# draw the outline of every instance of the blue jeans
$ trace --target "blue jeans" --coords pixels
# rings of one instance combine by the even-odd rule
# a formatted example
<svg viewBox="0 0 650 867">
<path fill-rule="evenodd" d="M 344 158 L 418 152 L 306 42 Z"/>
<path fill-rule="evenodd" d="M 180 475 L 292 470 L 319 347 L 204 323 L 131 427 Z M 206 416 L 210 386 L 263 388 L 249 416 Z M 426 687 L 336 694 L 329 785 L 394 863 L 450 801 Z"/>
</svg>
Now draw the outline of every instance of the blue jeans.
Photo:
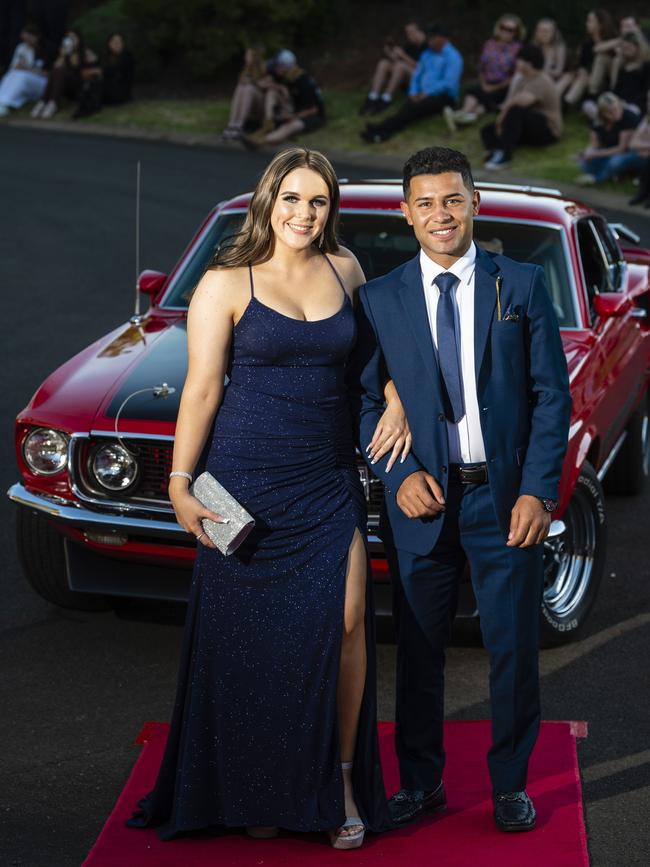
<svg viewBox="0 0 650 867">
<path fill-rule="evenodd" d="M 598 157 L 590 159 L 581 159 L 580 164 L 583 171 L 594 176 L 598 182 L 607 180 L 617 175 L 625 173 L 637 172 L 641 169 L 645 162 L 645 158 L 641 156 L 635 151 L 627 151 L 622 153 L 617 154 L 607 157 Z"/>
</svg>

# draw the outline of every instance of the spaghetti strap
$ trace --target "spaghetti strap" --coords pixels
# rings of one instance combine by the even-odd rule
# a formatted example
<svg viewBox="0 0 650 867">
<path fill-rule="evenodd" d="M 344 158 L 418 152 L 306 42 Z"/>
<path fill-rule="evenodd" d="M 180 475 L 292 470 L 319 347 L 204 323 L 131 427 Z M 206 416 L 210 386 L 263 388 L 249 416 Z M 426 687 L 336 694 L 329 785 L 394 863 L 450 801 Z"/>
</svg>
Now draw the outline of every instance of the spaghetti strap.
<svg viewBox="0 0 650 867">
<path fill-rule="evenodd" d="M 324 257 L 328 263 L 334 274 L 346 298 L 349 297 L 342 280 L 337 270 L 327 255 L 327 254 L 323 253 Z"/>
<path fill-rule="evenodd" d="M 254 296 L 254 286 L 253 279 L 252 264 L 250 263 L 248 264 L 249 272 L 250 286 L 251 298 L 255 297 Z"/>
</svg>

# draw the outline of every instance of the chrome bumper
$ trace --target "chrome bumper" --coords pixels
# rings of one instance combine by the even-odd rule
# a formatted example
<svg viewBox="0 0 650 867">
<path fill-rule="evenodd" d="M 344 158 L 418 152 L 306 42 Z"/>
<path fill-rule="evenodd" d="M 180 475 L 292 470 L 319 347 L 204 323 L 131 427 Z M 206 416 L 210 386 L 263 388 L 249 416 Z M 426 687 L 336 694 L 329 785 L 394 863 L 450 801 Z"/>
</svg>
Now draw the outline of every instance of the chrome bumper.
<svg viewBox="0 0 650 867">
<path fill-rule="evenodd" d="M 84 529 L 106 529 L 151 536 L 155 538 L 170 537 L 175 541 L 189 537 L 187 531 L 174 519 L 163 521 L 150 518 L 145 515 L 106 513 L 90 510 L 81 505 L 70 503 L 57 498 L 52 498 L 30 492 L 20 483 L 14 483 L 6 493 L 11 500 L 21 505 L 37 510 L 54 519 Z"/>
<path fill-rule="evenodd" d="M 163 521 L 154 519 L 142 514 L 143 509 L 134 507 L 133 513 L 127 515 L 110 512 L 106 513 L 90 510 L 80 504 L 70 503 L 61 499 L 32 493 L 20 483 L 15 483 L 8 489 L 7 494 L 10 499 L 18 504 L 37 510 L 54 519 L 82 529 L 115 531 L 127 534 L 132 533 L 176 542 L 187 539 L 190 534 L 173 519 Z M 380 553 L 382 549 L 381 540 L 372 533 L 367 536 L 371 554 Z"/>
</svg>

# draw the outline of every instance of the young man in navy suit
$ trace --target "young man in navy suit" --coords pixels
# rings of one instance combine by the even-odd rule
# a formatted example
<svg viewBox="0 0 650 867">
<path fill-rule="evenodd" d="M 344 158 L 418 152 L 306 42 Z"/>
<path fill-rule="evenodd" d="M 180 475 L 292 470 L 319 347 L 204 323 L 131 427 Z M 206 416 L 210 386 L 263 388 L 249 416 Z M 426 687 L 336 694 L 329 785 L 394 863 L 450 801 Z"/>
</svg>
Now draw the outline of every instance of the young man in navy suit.
<svg viewBox="0 0 650 867">
<path fill-rule="evenodd" d="M 458 580 L 468 559 L 478 606 L 484 643 L 489 654 L 493 741 L 488 756 L 496 825 L 504 831 L 531 830 L 535 824 L 535 809 L 525 790 L 528 763 L 539 729 L 538 625 L 543 587 L 542 543 L 549 531 L 566 447 L 571 408 L 567 369 L 557 322 L 541 268 L 482 251 L 473 241 L 473 219 L 480 207 L 467 157 L 449 148 L 433 147 L 416 153 L 405 163 L 402 210 L 422 249 L 414 259 L 360 288 L 359 334 L 354 363 L 354 388 L 362 442 L 369 442 L 383 408 L 383 388 L 387 376 L 392 377 L 405 408 L 414 440 L 410 456 L 386 473 L 387 456 L 371 464 L 386 489 L 382 532 L 393 576 L 395 618 L 398 638 L 397 669 L 396 742 L 402 788 L 390 800 L 391 815 L 398 825 L 444 807 L 443 690 L 445 650 L 456 608 Z"/>
</svg>

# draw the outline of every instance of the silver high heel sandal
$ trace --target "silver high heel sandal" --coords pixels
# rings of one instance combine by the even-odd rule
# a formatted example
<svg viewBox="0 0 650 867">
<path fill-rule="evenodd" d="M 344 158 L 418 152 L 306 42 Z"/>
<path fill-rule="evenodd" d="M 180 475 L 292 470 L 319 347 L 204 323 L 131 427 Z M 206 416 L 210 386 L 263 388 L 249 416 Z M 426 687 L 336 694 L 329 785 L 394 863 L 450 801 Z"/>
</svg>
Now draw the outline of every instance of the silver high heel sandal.
<svg viewBox="0 0 650 867">
<path fill-rule="evenodd" d="M 361 846 L 363 842 L 366 828 L 359 816 L 347 816 L 345 822 L 337 830 L 329 832 L 331 844 L 334 848 L 344 850 L 357 848 Z M 360 826 L 361 830 L 349 835 L 341 835 L 341 831 L 354 826 Z M 342 770 L 350 770 L 353 766 L 353 762 L 342 762 L 341 765 Z"/>
</svg>

